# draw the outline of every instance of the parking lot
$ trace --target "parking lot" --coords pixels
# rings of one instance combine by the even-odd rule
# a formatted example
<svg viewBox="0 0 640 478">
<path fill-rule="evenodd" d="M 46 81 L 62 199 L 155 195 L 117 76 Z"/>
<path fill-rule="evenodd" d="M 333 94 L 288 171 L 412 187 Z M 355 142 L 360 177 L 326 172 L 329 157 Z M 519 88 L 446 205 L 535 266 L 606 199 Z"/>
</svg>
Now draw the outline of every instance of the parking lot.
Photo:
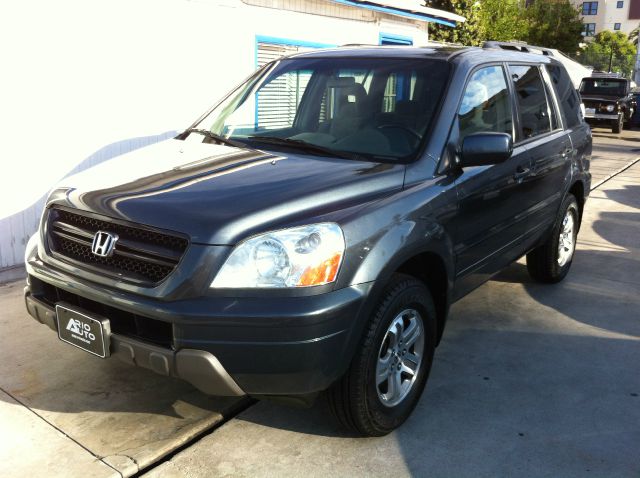
<svg viewBox="0 0 640 478">
<path fill-rule="evenodd" d="M 453 306 L 444 337 L 436 353 L 430 381 L 414 414 L 401 429 L 384 438 L 364 439 L 347 436 L 331 419 L 323 398 L 311 409 L 294 409 L 267 402 L 208 397 L 186 384 L 114 361 L 98 359 L 56 340 L 55 334 L 31 319 L 24 310 L 21 281 L 0 286 L 0 417 L 0 476 L 209 476 L 372 476 L 376 475 L 456 477 L 469 476 L 640 476 L 640 163 L 640 131 L 626 131 L 620 136 L 596 127 L 591 168 L 594 188 L 587 203 L 572 270 L 564 282 L 553 286 L 532 283 L 521 260 Z"/>
</svg>

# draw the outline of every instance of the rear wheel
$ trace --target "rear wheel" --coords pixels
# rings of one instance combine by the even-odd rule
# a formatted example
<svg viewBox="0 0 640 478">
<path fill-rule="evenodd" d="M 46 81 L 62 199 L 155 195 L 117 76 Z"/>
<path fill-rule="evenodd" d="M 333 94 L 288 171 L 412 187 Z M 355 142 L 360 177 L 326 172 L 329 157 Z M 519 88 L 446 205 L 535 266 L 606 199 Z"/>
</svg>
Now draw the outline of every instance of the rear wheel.
<svg viewBox="0 0 640 478">
<path fill-rule="evenodd" d="M 367 436 L 383 436 L 403 424 L 415 407 L 425 386 L 431 366 L 436 342 L 436 318 L 434 305 L 429 291 L 422 282 L 405 275 L 395 275 L 383 293 L 365 331 L 360 345 L 347 372 L 328 392 L 329 404 L 334 414 L 343 425 L 359 434 Z"/>
<path fill-rule="evenodd" d="M 528 271 L 532 278 L 541 282 L 554 283 L 561 281 L 569 271 L 572 261 L 575 248 L 580 218 L 577 202 L 574 196 L 569 193 L 564 200 L 557 220 L 549 237 L 545 243 L 527 254 L 526 258 Z"/>
</svg>

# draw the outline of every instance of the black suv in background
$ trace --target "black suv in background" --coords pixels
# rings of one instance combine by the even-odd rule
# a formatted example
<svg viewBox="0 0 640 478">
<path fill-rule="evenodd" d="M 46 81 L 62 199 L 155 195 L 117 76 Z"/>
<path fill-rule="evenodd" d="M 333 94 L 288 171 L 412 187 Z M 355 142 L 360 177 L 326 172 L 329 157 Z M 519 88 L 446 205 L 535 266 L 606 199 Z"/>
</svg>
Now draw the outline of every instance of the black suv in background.
<svg viewBox="0 0 640 478">
<path fill-rule="evenodd" d="M 560 282 L 570 269 L 590 180 L 591 133 L 581 114 L 580 101 L 563 65 L 548 56 L 488 48 L 351 47 L 297 54 L 266 65 L 173 140 L 132 152 L 65 180 L 49 195 L 38 234 L 31 240 L 26 255 L 28 278 L 25 296 L 28 313 L 57 332 L 60 339 L 99 357 L 113 356 L 164 375 L 180 377 L 208 394 L 278 398 L 307 403 L 325 389 L 336 416 L 347 426 L 364 435 L 384 435 L 403 423 L 415 406 L 425 386 L 450 305 L 526 253 L 528 270 L 536 280 Z"/>
<path fill-rule="evenodd" d="M 637 107 L 636 99 L 632 93 L 629 80 L 615 76 L 601 75 L 584 78 L 581 83 L 579 90 L 585 109 L 585 118 L 588 123 L 595 126 L 607 125 L 611 127 L 613 133 L 620 133 L 624 127 L 630 127 L 632 118 Z"/>
</svg>

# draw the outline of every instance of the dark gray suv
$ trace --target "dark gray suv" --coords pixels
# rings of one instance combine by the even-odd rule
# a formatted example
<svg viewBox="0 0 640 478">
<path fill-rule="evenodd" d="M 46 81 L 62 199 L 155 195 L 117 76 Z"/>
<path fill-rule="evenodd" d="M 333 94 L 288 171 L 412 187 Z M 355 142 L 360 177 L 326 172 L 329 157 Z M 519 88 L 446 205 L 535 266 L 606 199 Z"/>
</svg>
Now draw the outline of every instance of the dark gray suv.
<svg viewBox="0 0 640 478">
<path fill-rule="evenodd" d="M 28 313 L 57 332 L 60 339 L 101 358 L 113 356 L 164 375 L 180 377 L 208 394 L 275 398 L 309 404 L 319 392 L 326 391 L 335 414 L 347 426 L 364 435 L 385 435 L 408 418 L 420 397 L 452 303 L 525 254 L 530 275 L 543 282 L 558 282 L 569 272 L 590 180 L 591 133 L 581 114 L 579 99 L 562 64 L 547 56 L 488 48 L 351 47 L 298 54 L 264 66 L 174 140 L 138 150 L 65 180 L 50 193 L 38 234 L 30 241 L 25 260 L 29 276 L 25 296 Z"/>
</svg>

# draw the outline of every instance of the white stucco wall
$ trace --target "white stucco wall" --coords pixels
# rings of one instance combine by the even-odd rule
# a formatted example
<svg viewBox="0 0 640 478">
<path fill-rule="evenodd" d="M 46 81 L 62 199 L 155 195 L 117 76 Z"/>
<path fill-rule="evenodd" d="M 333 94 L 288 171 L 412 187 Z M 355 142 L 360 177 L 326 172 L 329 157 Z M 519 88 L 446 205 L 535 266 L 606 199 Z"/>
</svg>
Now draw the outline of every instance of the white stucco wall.
<svg viewBox="0 0 640 478">
<path fill-rule="evenodd" d="M 412 36 L 417 45 L 427 41 L 424 25 L 383 16 L 371 22 L 371 14 L 362 15 L 363 21 L 351 20 L 248 6 L 239 0 L 23 0 L 18 2 L 2 2 L 0 9 L 0 39 L 2 74 L 0 78 L 1 183 L 0 192 L 0 270 L 21 263 L 26 241 L 36 229 L 45 195 L 55 183 L 73 171 L 83 170 L 119 154 L 172 136 L 185 127 L 226 91 L 253 71 L 255 64 L 255 37 L 260 35 L 332 44 L 361 43 L 377 44 L 380 31 Z M 337 6 L 327 4 L 327 15 L 335 13 Z"/>
</svg>

